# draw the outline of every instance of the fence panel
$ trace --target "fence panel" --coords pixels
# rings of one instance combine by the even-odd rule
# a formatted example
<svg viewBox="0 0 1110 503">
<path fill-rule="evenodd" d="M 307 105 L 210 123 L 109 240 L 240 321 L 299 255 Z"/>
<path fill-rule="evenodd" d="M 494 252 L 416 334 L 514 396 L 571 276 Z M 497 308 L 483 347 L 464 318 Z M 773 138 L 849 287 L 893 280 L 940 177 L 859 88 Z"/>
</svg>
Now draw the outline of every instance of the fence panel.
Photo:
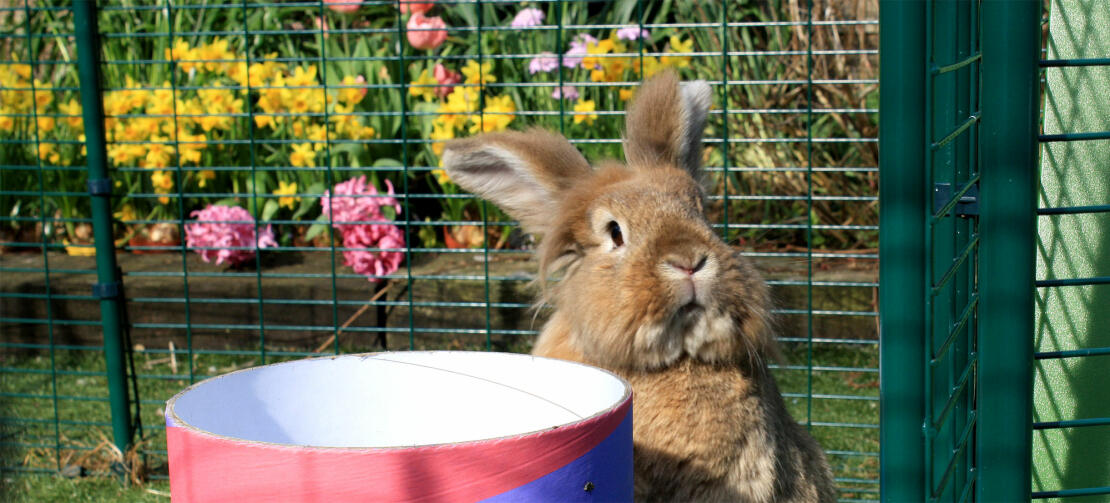
<svg viewBox="0 0 1110 503">
<path fill-rule="evenodd" d="M 811 428 L 828 452 L 845 502 L 878 498 L 877 289 L 877 9 L 872 1 L 747 2 L 544 1 L 525 13 L 515 2 L 438 2 L 425 14 L 402 13 L 396 1 L 220 3 L 164 0 L 129 4 L 102 2 L 97 10 L 105 141 L 115 238 L 134 362 L 132 401 L 140 409 L 131 460 L 146 465 L 153 477 L 165 476 L 161 403 L 189 383 L 234 369 L 321 354 L 428 348 L 527 351 L 547 312 L 531 312 L 535 267 L 527 257 L 532 241 L 498 210 L 463 193 L 438 168 L 443 140 L 503 128 L 547 127 L 563 133 L 590 158 L 619 157 L 624 103 L 641 78 L 667 65 L 713 85 L 715 101 L 706 140 L 711 219 L 722 236 L 754 258 L 774 288 L 785 359 L 774 367 L 793 415 Z M 65 347 L 48 337 L 56 312 L 31 320 L 16 314 L 32 301 L 19 290 L 34 279 L 7 274 L 22 267 L 42 281 L 78 269 L 86 275 L 43 293 L 68 308 L 71 298 L 95 283 L 93 260 L 66 254 L 54 234 L 29 230 L 31 220 L 53 226 L 54 212 L 27 210 L 4 245 L 32 247 L 38 254 L 4 254 L 4 368 L 16 377 L 2 385 L 6 400 L 64 376 L 38 359 L 65 349 L 79 355 L 84 389 L 102 392 L 74 444 L 92 450 L 111 437 L 99 312 L 91 311 L 87 330 L 73 330 Z M 51 169 L 25 153 L 4 162 L 3 196 L 15 206 L 36 197 L 68 203 L 89 198 L 82 171 L 74 167 L 71 193 L 52 193 Z M 83 462 L 66 443 L 54 442 L 30 458 L 50 472 Z M 59 7 L 26 7 L 24 38 L 40 40 L 52 12 L 68 14 L 68 2 Z M 3 424 L 22 439 L 31 413 L 14 408 Z M 75 49 L 70 38 L 48 50 L 27 46 L 25 62 Z M 76 67 L 52 76 L 73 86 L 56 90 L 55 102 L 77 94 Z M 19 440 L 3 469 L 23 467 L 28 450 Z M 49 140 L 77 149 L 81 139 L 69 131 L 55 130 Z M 42 190 L 24 190 L 15 174 L 42 181 Z M 29 122 L 5 109 L 0 118 L 12 117 L 26 131 Z M 82 208 L 73 223 L 88 223 L 93 213 Z M 88 158 L 74 151 L 69 158 L 78 166 Z M 46 427 L 64 424 L 45 416 Z"/>
<path fill-rule="evenodd" d="M 1031 347 L 1020 335 L 1032 333 L 1032 262 L 1033 200 L 1037 25 L 1040 4 L 1035 1 L 883 2 L 883 79 L 900 84 L 883 96 L 882 108 L 894 118 L 883 122 L 883 207 L 882 368 L 892 370 L 883 373 L 883 451 L 882 468 L 884 499 L 891 501 L 1017 501 L 1028 499 Z"/>
<path fill-rule="evenodd" d="M 1106 159 L 1110 159 L 1110 87 L 1110 10 L 1103 5 L 1067 0 L 1053 0 L 1049 6 L 1045 56 L 1041 63 L 1044 87 L 1038 227 L 1034 386 L 1033 498 L 1052 501 L 1106 501 L 1110 488 L 1110 405 L 1106 398 L 1107 356 L 1110 352 L 1110 255 L 1110 187 Z"/>
</svg>

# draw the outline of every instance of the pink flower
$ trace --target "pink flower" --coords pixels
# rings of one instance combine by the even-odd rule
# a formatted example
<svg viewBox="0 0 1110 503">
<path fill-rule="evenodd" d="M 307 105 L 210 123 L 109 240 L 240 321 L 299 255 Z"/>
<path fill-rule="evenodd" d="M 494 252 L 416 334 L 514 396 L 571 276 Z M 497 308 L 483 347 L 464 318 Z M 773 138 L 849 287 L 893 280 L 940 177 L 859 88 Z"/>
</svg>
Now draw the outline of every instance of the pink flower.
<svg viewBox="0 0 1110 503">
<path fill-rule="evenodd" d="M 539 8 L 525 8 L 516 15 L 511 23 L 512 28 L 525 28 L 542 25 L 545 15 Z"/>
<path fill-rule="evenodd" d="M 381 207 L 392 206 L 396 212 L 400 213 L 400 206 L 396 200 L 391 182 L 386 179 L 387 195 L 380 195 L 374 186 L 366 184 L 366 176 L 361 176 L 336 185 L 333 190 L 325 193 L 321 200 L 324 216 L 331 215 L 332 225 L 340 231 L 344 247 L 349 249 L 343 252 L 345 264 L 353 268 L 356 273 L 367 276 L 369 281 L 376 282 L 381 280 L 380 276 L 390 274 L 398 268 L 403 258 L 403 252 L 394 250 L 369 251 L 365 248 L 395 249 L 404 247 L 404 236 L 402 231 L 382 214 Z"/>
<path fill-rule="evenodd" d="M 533 74 L 541 72 L 550 72 L 554 70 L 558 67 L 558 60 L 551 52 L 543 52 L 537 57 L 531 60 L 529 64 L 529 73 Z"/>
<path fill-rule="evenodd" d="M 568 68 L 575 68 L 580 64 L 583 58 L 587 53 L 587 45 L 591 43 L 595 44 L 598 42 L 597 39 L 587 34 L 580 34 L 570 43 L 571 48 L 565 55 L 563 61 L 563 65 Z"/>
<path fill-rule="evenodd" d="M 617 30 L 616 34 L 618 39 L 623 40 L 632 41 L 637 40 L 642 37 L 647 38 L 649 34 L 648 30 L 635 26 L 628 26 Z"/>
<path fill-rule="evenodd" d="M 329 35 L 329 29 L 326 21 L 318 16 L 314 18 L 314 23 L 317 29 L 320 30 L 324 39 L 328 39 Z"/>
<path fill-rule="evenodd" d="M 407 36 L 408 40 L 413 47 L 417 49 L 427 50 L 434 49 L 441 45 L 447 38 L 446 23 L 439 17 L 426 17 L 422 12 L 414 12 L 407 22 Z"/>
<path fill-rule="evenodd" d="M 399 8 L 401 13 L 404 14 L 411 12 L 424 14 L 434 6 L 434 2 L 419 2 L 412 0 L 400 0 Z"/>
<path fill-rule="evenodd" d="M 552 98 L 557 99 L 564 98 L 571 101 L 579 99 L 579 94 L 577 90 L 574 86 L 563 86 L 561 87 L 556 87 L 552 94 Z"/>
<path fill-rule="evenodd" d="M 328 8 L 336 12 L 343 13 L 352 13 L 358 10 L 363 0 L 324 0 L 324 4 L 328 4 Z"/>
<path fill-rule="evenodd" d="M 366 276 L 371 283 L 381 281 L 381 277 L 396 271 L 403 259 L 403 252 L 396 250 L 404 247 L 404 241 L 403 232 L 396 225 L 388 224 L 358 226 L 355 230 L 342 233 L 343 245 L 347 250 L 343 251 L 344 263 L 357 273 Z M 381 251 L 371 251 L 366 248 L 377 248 Z"/>
<path fill-rule="evenodd" d="M 260 233 L 256 239 L 254 219 L 247 210 L 237 206 L 228 206 L 210 205 L 202 210 L 194 211 L 190 214 L 198 219 L 194 222 L 185 225 L 186 245 L 195 249 L 206 263 L 215 259 L 217 265 L 227 262 L 232 265 L 237 265 L 253 257 L 257 249 L 277 246 L 271 226 L 259 227 Z"/>
<path fill-rule="evenodd" d="M 462 75 L 458 72 L 448 69 L 441 63 L 437 63 L 434 68 L 433 73 L 434 77 L 441 86 L 436 88 L 436 93 L 440 98 L 444 98 L 452 92 L 454 85 L 462 82 Z"/>
</svg>

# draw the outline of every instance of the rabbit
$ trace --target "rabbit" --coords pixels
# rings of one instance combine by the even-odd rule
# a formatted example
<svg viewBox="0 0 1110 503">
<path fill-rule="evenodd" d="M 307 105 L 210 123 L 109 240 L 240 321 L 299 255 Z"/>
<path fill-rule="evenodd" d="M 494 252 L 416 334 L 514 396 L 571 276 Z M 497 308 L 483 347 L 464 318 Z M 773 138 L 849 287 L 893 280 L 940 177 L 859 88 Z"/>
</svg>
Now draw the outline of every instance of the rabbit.
<svg viewBox="0 0 1110 503">
<path fill-rule="evenodd" d="M 750 262 L 716 236 L 705 215 L 701 179 L 702 136 L 711 100 L 711 88 L 703 81 L 680 83 L 676 74 L 666 70 L 644 83 L 627 111 L 624 147 L 627 165 L 612 161 L 593 167 L 563 136 L 539 129 L 490 133 L 448 142 L 443 155 L 444 169 L 460 186 L 497 204 L 540 240 L 536 250 L 543 301 L 555 307 L 537 340 L 532 354 L 585 363 L 607 369 L 625 378 L 633 387 L 634 495 L 637 501 L 827 502 L 837 499 L 831 470 L 817 442 L 791 418 L 766 363 L 779 355 L 770 327 L 768 287 Z M 561 281 L 553 285 L 545 279 L 561 273 Z"/>
</svg>

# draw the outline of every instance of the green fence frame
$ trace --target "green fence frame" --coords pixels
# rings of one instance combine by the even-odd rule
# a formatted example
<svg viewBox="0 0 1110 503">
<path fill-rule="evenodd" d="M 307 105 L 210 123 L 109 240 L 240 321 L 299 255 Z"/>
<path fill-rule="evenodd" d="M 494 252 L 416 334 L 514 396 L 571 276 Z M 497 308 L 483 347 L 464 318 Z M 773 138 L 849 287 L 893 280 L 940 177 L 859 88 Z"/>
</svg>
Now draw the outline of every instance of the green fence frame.
<svg viewBox="0 0 1110 503">
<path fill-rule="evenodd" d="M 0 418 L 4 429 L 54 428 L 33 440 L 0 440 L 4 448 L 41 449 L 58 462 L 54 468 L 32 471 L 55 474 L 65 469 L 61 452 L 81 448 L 71 440 L 75 433 L 112 429 L 111 442 L 120 451 L 161 460 L 165 449 L 155 441 L 160 430 L 155 410 L 169 397 L 151 391 L 154 383 L 199 381 L 213 372 L 192 366 L 193 357 L 253 360 L 258 364 L 305 356 L 312 352 L 276 350 L 269 343 L 272 334 L 293 329 L 324 336 L 338 332 L 348 312 L 364 305 L 378 312 L 408 308 L 407 323 L 387 326 L 350 326 L 343 334 L 386 336 L 417 348 L 430 328 L 422 326 L 414 308 L 483 310 L 484 325 L 452 329 L 450 334 L 474 338 L 482 349 L 499 348 L 497 339 L 530 337 L 536 330 L 497 326 L 497 311 L 527 311 L 529 298 L 507 299 L 497 294 L 504 285 L 525 284 L 528 279 L 491 271 L 489 258 L 510 254 L 486 244 L 473 251 L 409 245 L 403 251 L 409 259 L 436 253 L 483 260 L 481 273 L 418 272 L 410 259 L 390 277 L 408 289 L 385 298 L 338 298 L 337 284 L 362 277 L 343 271 L 338 244 L 322 251 L 330 257 L 331 271 L 287 274 L 283 281 L 330 281 L 333 296 L 320 304 L 331 310 L 330 321 L 282 325 L 267 319 L 273 308 L 302 307 L 315 300 L 267 298 L 265 287 L 273 278 L 256 255 L 254 270 L 198 269 L 193 251 L 175 244 L 164 257 L 178 265 L 176 272 L 130 270 L 123 251 L 167 250 L 157 245 L 135 244 L 113 249 L 111 198 L 123 195 L 112 183 L 144 168 L 112 165 L 105 153 L 101 93 L 117 90 L 120 83 L 107 83 L 104 75 L 129 65 L 152 69 L 172 65 L 160 55 L 131 62 L 106 54 L 97 62 L 98 48 L 125 38 L 138 41 L 254 36 L 248 25 L 224 34 L 191 27 L 178 33 L 172 25 L 158 33 L 121 33 L 115 21 L 131 10 L 168 12 L 170 17 L 202 11 L 243 17 L 270 8 L 271 4 L 243 2 L 206 6 L 163 0 L 133 7 L 87 0 L 7 8 L 27 11 L 27 28 L 18 35 L 31 42 L 73 37 L 80 52 L 71 64 L 78 63 L 89 166 L 60 167 L 41 159 L 30 165 L 3 165 L 3 173 L 36 173 L 42 186 L 31 197 L 59 196 L 48 180 L 58 172 L 87 183 L 74 197 L 87 198 L 90 214 L 74 221 L 94 226 L 97 260 L 68 270 L 55 265 L 67 246 L 43 236 L 41 243 L 3 243 L 39 251 L 42 261 L 33 265 L 0 262 L 2 274 L 35 273 L 47 284 L 42 292 L 0 291 L 4 303 L 41 302 L 48 311 L 39 317 L 3 310 L 0 321 L 6 327 L 100 326 L 103 345 L 69 345 L 52 337 L 27 343 L 0 339 L 0 357 L 25 351 L 51 356 L 42 369 L 0 362 L 0 372 L 23 381 L 41 378 L 50 391 L 0 389 L 0 402 L 22 404 Z M 627 9 L 630 24 L 651 29 L 675 29 L 719 39 L 721 45 L 698 48 L 688 55 L 719 63 L 720 75 L 710 81 L 718 93 L 706 145 L 722 153 L 719 161 L 706 163 L 713 176 L 723 177 L 728 193 L 710 196 L 726 210 L 714 227 L 733 240 L 741 233 L 795 233 L 803 237 L 804 247 L 747 251 L 755 259 L 795 267 L 769 280 L 774 289 L 793 292 L 775 311 L 794 332 L 782 340 L 793 348 L 790 358 L 774 367 L 777 374 L 790 376 L 782 390 L 798 418 L 822 438 L 830 432 L 851 433 L 828 448 L 845 501 L 870 501 L 877 497 L 877 395 L 871 388 L 879 372 L 872 360 L 878 345 L 870 299 L 878 281 L 822 277 L 821 264 L 842 261 L 875 262 L 879 256 L 873 249 L 823 249 L 817 241 L 832 232 L 866 237 L 878 231 L 873 222 L 827 221 L 813 215 L 822 203 L 875 209 L 875 193 L 823 193 L 815 183 L 817 178 L 875 178 L 879 167 L 871 160 L 830 159 L 829 153 L 847 144 L 874 148 L 874 132 L 838 130 L 829 117 L 861 117 L 871 127 L 877 110 L 870 100 L 840 102 L 824 88 L 835 86 L 869 89 L 878 83 L 871 76 L 825 79 L 816 73 L 828 58 L 842 58 L 865 69 L 878 52 L 874 46 L 827 47 L 820 44 L 822 30 L 875 30 L 877 19 L 826 19 L 819 1 L 802 2 L 796 19 L 756 19 L 754 3 L 736 0 L 711 19 L 654 23 L 645 16 L 661 5 L 640 1 L 550 0 L 535 3 L 554 17 L 544 28 L 562 44 L 579 31 L 612 29 L 566 23 L 560 15 L 572 10 Z M 402 71 L 393 83 L 366 85 L 371 92 L 397 92 L 403 96 L 396 110 L 372 111 L 365 116 L 421 117 L 415 99 L 407 98 L 412 78 L 404 64 L 437 58 L 406 47 L 404 18 L 398 14 L 395 23 L 383 28 L 347 27 L 347 34 L 388 34 L 403 48 L 394 58 Z M 510 3 L 493 0 L 455 3 L 475 6 L 475 24 L 452 29 L 457 36 L 481 40 L 509 32 L 485 13 Z M 182 225 L 190 219 L 184 177 L 195 168 L 178 164 L 169 169 L 176 182 L 170 197 L 173 218 L 147 221 L 141 216 L 122 223 Z M 479 281 L 485 290 L 481 298 L 431 298 L 418 296 L 413 287 L 424 281 Z M 258 293 L 240 298 L 197 298 L 189 289 L 212 278 L 252 282 Z M 732 185 L 735 177 L 801 177 L 800 191 L 745 194 Z M 727 209 L 753 203 L 804 208 L 800 220 L 749 221 Z M 250 333 L 257 346 L 230 350 L 194 345 L 195 336 L 222 330 Z M 72 33 L 42 34 L 31 31 L 31 13 L 70 13 L 75 21 Z M 740 93 L 758 94 L 773 85 L 797 93 L 789 105 L 763 108 L 741 104 Z M 198 323 L 198 312 L 244 306 L 253 311 L 254 320 L 226 324 Z M 755 144 L 801 152 L 791 163 L 744 160 L 739 155 Z M 361 171 L 424 175 L 436 168 L 414 162 L 408 149 L 400 148 L 401 166 L 364 166 Z M 571 132 L 573 111 L 561 101 L 556 111 L 520 110 L 520 125 L 557 115 L 559 128 Z M 130 336 L 138 343 L 150 331 L 172 331 L 184 341 L 175 348 L 134 349 Z M 803 70 L 792 76 L 747 73 L 748 64 L 778 58 Z M 746 32 L 802 41 L 800 46 L 767 50 L 737 35 Z M 366 148 L 394 143 L 405 148 L 425 142 L 402 120 L 400 138 L 359 141 Z M 493 227 L 484 210 L 480 219 L 455 222 L 399 221 L 408 234 L 453 223 Z M 137 283 L 159 277 L 172 277 L 181 293 L 137 294 Z M 183 320 L 139 320 L 145 305 L 181 306 Z M 77 319 L 52 309 L 76 301 L 99 305 L 99 319 Z M 186 370 L 174 375 L 144 369 L 138 361 L 174 357 L 181 359 Z M 755 134 L 740 128 L 772 117 L 788 117 L 796 128 Z M 397 186 L 406 217 L 410 206 L 439 196 L 412 192 L 406 175 Z M 50 281 L 62 274 L 79 276 L 92 289 L 75 296 Z M 255 158 L 262 143 L 251 134 L 250 165 L 227 167 L 253 173 L 274 169 Z M 54 356 L 103 358 L 103 368 L 69 368 Z M 850 323 L 871 326 L 851 336 L 826 336 L 824 326 Z M 547 82 L 496 83 L 497 90 L 568 82 L 568 72 L 560 71 Z M 526 63 L 530 54 L 490 54 L 481 49 L 474 59 Z M 619 143 L 615 138 L 571 138 L 585 151 Z M 324 163 L 328 185 L 350 176 L 350 169 Z M 9 63 L 64 64 L 57 61 L 38 62 L 38 53 L 28 50 Z M 843 303 L 833 291 L 869 299 L 862 307 Z M 75 419 L 71 403 L 95 404 L 95 411 Z M 244 194 L 263 203 L 278 197 L 250 187 Z M 859 353 L 855 360 L 826 359 L 829 350 Z M 599 111 L 600 120 L 620 120 L 621 106 Z M 103 394 L 78 387 L 77 381 L 103 382 Z M 33 216 L 44 226 L 65 223 L 51 214 Z M 311 57 L 317 64 L 337 58 L 322 50 Z M 652 54 L 642 42 L 629 47 L 643 58 Z M 334 16 L 324 3 L 312 5 L 321 17 Z M 272 36 L 294 30 L 280 26 L 262 29 Z M 167 77 L 174 89 L 187 88 L 171 71 Z M 274 9 L 296 9 L 302 2 L 275 3 Z M 363 5 L 396 5 L 396 0 L 367 0 Z M 247 64 L 267 59 L 263 55 L 246 52 Z M 333 156 L 337 143 L 330 141 L 320 158 Z M 0 222 L 28 222 L 31 217 L 0 217 Z M 33 404 L 52 417 L 24 413 Z M 159 196 L 148 189 L 131 195 L 149 199 Z M 28 472 L 4 460 L 3 471 Z M 275 253 L 302 252 L 297 246 L 282 246 Z M 349 351 L 336 340 L 328 348 L 332 352 Z M 0 196 L 25 197 L 22 192 L 0 190 Z M 850 418 L 830 412 L 841 409 L 855 411 Z M 322 30 L 307 28 L 306 36 L 319 36 Z M 456 64 L 466 59 L 453 53 L 448 59 Z M 3 148 L 24 143 L 4 141 Z"/>
<path fill-rule="evenodd" d="M 1041 1 L 1029 0 L 971 2 L 938 0 L 915 2 L 886 1 L 881 3 L 881 78 L 885 83 L 880 106 L 885 118 L 881 123 L 881 351 L 882 382 L 881 487 L 884 501 L 1023 501 L 1030 500 L 1034 241 L 1039 82 L 1036 68 L 1040 46 Z"/>
</svg>

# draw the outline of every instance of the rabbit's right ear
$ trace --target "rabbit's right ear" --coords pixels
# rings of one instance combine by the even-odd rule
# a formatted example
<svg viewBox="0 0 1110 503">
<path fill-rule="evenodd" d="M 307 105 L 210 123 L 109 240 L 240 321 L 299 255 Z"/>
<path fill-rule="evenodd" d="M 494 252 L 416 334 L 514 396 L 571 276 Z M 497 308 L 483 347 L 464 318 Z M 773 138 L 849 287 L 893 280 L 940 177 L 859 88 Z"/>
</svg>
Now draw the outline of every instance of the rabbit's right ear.
<svg viewBox="0 0 1110 503">
<path fill-rule="evenodd" d="M 445 147 L 442 164 L 450 178 L 463 188 L 493 202 L 514 218 L 520 221 L 526 231 L 543 234 L 549 229 L 554 220 L 560 193 L 590 174 L 591 168 L 581 153 L 562 136 L 544 130 L 537 129 L 525 132 L 507 131 L 449 141 Z"/>
<path fill-rule="evenodd" d="M 647 167 L 669 164 L 687 171 L 696 179 L 701 179 L 702 138 L 712 100 L 711 87 L 704 81 L 681 82 L 674 70 L 665 70 L 644 83 L 634 97 L 626 115 L 625 152 L 629 165 Z"/>
</svg>

